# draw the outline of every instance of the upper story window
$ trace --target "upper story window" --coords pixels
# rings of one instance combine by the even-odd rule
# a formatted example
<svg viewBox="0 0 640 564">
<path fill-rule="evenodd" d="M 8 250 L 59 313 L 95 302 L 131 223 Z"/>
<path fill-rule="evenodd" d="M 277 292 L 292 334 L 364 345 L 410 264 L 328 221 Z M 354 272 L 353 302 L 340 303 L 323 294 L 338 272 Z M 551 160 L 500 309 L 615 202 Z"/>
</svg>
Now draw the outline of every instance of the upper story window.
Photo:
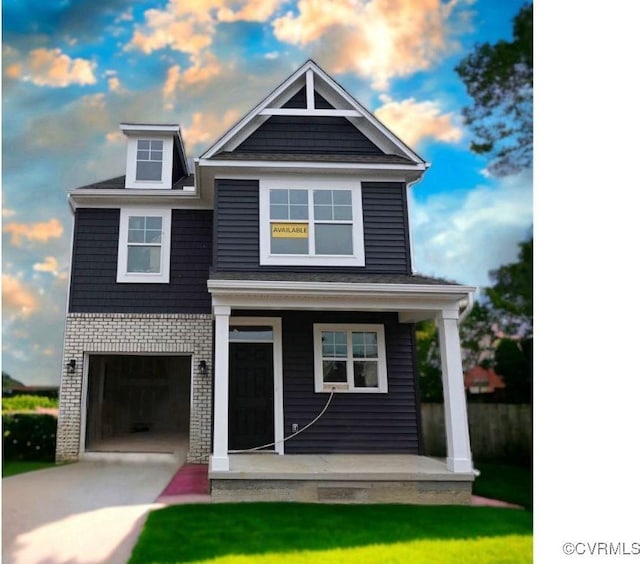
<svg viewBox="0 0 640 564">
<path fill-rule="evenodd" d="M 163 146 L 163 140 L 138 139 L 137 144 L 136 181 L 158 181 L 162 180 Z"/>
<path fill-rule="evenodd" d="M 269 179 L 261 181 L 261 264 L 341 266 L 364 266 L 364 248 L 362 224 L 361 185 L 351 180 L 291 179 Z"/>
<path fill-rule="evenodd" d="M 172 185 L 173 150 L 173 138 L 158 136 L 137 136 L 129 135 L 128 141 L 126 175 L 125 186 L 132 189 L 171 189 Z"/>
<path fill-rule="evenodd" d="M 171 210 L 162 209 L 134 208 L 121 209 L 118 259 L 117 282 L 169 283 L 170 269 Z"/>
</svg>

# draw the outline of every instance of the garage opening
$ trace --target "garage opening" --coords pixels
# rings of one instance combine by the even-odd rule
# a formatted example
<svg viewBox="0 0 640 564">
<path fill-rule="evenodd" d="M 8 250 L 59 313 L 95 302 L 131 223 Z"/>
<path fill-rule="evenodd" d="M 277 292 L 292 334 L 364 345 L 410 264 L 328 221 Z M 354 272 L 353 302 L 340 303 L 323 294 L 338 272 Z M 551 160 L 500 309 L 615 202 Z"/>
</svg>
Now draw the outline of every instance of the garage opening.
<svg viewBox="0 0 640 564">
<path fill-rule="evenodd" d="M 91 355 L 89 359 L 85 450 L 103 452 L 174 452 L 186 451 L 188 447 L 190 399 L 191 357 L 186 356 L 104 355 Z"/>
</svg>

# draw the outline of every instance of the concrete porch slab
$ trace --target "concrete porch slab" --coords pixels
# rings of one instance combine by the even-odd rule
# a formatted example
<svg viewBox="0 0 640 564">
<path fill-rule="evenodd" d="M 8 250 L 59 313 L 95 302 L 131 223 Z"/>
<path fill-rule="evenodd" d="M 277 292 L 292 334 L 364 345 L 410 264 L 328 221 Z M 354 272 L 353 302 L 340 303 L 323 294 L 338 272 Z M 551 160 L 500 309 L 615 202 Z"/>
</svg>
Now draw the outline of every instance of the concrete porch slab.
<svg viewBox="0 0 640 564">
<path fill-rule="evenodd" d="M 229 454 L 230 471 L 209 471 L 209 479 L 241 480 L 246 479 L 277 480 L 358 480 L 391 481 L 395 480 L 410 481 L 453 481 L 468 482 L 474 479 L 474 473 L 454 473 L 448 470 L 444 460 L 415 455 L 324 454 L 302 455 L 281 455 L 257 453 L 253 454 Z"/>
<path fill-rule="evenodd" d="M 443 460 L 411 455 L 306 455 L 236 454 L 230 456 L 230 471 L 209 471 L 211 483 L 211 498 L 212 502 L 279 501 L 328 503 L 398 503 L 421 504 L 469 504 L 471 500 L 471 487 L 474 477 L 473 473 L 455 473 L 448 471 Z"/>
</svg>

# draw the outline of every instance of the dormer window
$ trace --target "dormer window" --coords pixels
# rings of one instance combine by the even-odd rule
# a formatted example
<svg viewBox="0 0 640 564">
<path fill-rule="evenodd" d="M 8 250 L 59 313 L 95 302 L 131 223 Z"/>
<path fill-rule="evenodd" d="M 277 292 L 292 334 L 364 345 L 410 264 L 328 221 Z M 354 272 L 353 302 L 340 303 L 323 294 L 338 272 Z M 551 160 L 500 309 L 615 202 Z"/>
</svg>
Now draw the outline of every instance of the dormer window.
<svg viewBox="0 0 640 564">
<path fill-rule="evenodd" d="M 178 125 L 129 124 L 120 124 L 120 128 L 127 137 L 127 147 L 125 189 L 153 190 L 171 190 L 175 181 L 189 174 L 179 127 Z"/>
<path fill-rule="evenodd" d="M 137 145 L 136 180 L 141 181 L 162 181 L 163 157 L 163 140 L 141 139 L 137 141 Z"/>
</svg>

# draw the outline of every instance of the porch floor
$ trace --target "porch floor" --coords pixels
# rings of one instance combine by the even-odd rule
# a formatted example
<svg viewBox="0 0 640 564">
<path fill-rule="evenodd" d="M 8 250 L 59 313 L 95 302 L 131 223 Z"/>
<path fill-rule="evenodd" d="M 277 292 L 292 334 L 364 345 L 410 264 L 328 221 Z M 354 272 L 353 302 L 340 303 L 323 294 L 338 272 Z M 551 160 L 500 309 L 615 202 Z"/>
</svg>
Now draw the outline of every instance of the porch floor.
<svg viewBox="0 0 640 564">
<path fill-rule="evenodd" d="M 264 501 L 289 501 L 343 503 L 402 503 L 425 504 L 468 504 L 471 500 L 471 485 L 474 478 L 474 473 L 455 473 L 448 471 L 444 460 L 414 455 L 350 455 L 332 454 L 292 455 L 258 454 L 229 454 L 230 471 L 209 471 L 212 502 Z"/>
<path fill-rule="evenodd" d="M 302 454 L 280 455 L 269 453 L 254 453 L 250 454 L 229 454 L 230 471 L 209 471 L 209 479 L 241 480 L 246 479 L 271 480 L 362 480 L 372 481 L 472 481 L 474 477 L 473 473 L 454 473 L 448 470 L 443 459 L 414 455 L 390 454 L 384 455 L 362 454 Z"/>
</svg>

